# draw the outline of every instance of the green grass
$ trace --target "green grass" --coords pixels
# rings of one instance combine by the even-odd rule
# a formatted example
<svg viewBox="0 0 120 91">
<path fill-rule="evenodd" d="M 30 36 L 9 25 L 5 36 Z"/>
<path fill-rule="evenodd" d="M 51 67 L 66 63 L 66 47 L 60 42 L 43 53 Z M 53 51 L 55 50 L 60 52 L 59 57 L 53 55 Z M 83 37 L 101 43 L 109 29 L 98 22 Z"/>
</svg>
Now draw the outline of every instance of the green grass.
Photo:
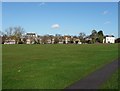
<svg viewBox="0 0 120 91">
<path fill-rule="evenodd" d="M 104 89 L 118 89 L 119 85 L 118 84 L 119 80 L 118 82 L 118 70 L 105 82 L 101 88 Z M 120 69 L 119 70 L 120 72 Z"/>
<path fill-rule="evenodd" d="M 3 50 L 3 62 L 2 60 L 3 68 L 3 78 L 2 82 L 3 84 L 3 89 L 20 89 L 18 88 L 29 89 L 31 88 L 36 89 L 45 89 L 43 88 L 50 89 L 61 89 L 66 87 L 89 74 L 102 66 L 112 61 L 117 58 L 118 54 L 118 44 L 105 44 L 77 45 L 60 45 L 54 44 L 56 45 L 4 45 L 2 46 Z"/>
</svg>

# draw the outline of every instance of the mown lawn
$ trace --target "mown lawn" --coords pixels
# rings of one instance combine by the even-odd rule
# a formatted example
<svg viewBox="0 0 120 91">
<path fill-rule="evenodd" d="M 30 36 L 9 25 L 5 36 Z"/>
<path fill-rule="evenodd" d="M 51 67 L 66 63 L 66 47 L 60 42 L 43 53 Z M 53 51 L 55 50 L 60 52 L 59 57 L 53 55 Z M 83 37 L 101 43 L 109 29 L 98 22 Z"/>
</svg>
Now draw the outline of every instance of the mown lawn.
<svg viewBox="0 0 120 91">
<path fill-rule="evenodd" d="M 3 89 L 32 89 L 30 88 L 37 89 L 62 89 L 66 87 L 80 79 L 86 76 L 90 73 L 94 71 L 104 65 L 114 60 L 118 57 L 118 44 L 94 44 L 88 45 L 90 44 L 78 45 L 60 45 L 56 44 L 54 45 L 4 45 L 2 46 L 3 52 L 2 56 L 3 60 L 2 62 L 3 66 L 3 72 L 2 77 Z"/>
</svg>

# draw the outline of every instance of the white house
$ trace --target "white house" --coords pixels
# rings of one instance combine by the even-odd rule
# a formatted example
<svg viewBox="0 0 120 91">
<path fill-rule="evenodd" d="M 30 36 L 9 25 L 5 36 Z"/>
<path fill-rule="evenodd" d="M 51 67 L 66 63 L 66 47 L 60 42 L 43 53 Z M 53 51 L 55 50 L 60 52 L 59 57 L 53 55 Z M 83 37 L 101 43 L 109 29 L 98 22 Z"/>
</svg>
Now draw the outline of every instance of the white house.
<svg viewBox="0 0 120 91">
<path fill-rule="evenodd" d="M 112 35 L 106 35 L 103 40 L 103 43 L 115 43 L 115 37 Z"/>
<path fill-rule="evenodd" d="M 13 39 L 8 39 L 10 40 L 5 40 L 4 44 L 15 44 L 15 40 Z"/>
<path fill-rule="evenodd" d="M 29 37 L 37 37 L 37 34 L 35 33 L 26 33 L 26 36 Z"/>
</svg>

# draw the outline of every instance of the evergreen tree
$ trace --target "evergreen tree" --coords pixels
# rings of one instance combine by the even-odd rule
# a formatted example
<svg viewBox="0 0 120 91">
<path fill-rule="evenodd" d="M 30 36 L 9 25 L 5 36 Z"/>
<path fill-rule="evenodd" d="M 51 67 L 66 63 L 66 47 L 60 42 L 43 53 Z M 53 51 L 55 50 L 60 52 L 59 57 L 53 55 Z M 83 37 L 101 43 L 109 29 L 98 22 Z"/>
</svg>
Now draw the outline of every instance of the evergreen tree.
<svg viewBox="0 0 120 91">
<path fill-rule="evenodd" d="M 98 41 L 99 43 L 103 43 L 103 41 L 104 35 L 102 30 L 101 29 L 98 33 Z"/>
</svg>

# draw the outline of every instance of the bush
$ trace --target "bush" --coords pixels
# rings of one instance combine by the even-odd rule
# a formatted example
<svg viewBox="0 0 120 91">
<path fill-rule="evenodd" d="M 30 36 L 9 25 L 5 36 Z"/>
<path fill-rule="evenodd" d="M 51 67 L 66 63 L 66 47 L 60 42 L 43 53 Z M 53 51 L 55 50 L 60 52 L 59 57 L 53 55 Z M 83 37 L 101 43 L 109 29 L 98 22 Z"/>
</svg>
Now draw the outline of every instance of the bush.
<svg viewBox="0 0 120 91">
<path fill-rule="evenodd" d="M 21 41 L 19 41 L 18 44 L 25 44 Z"/>
</svg>

